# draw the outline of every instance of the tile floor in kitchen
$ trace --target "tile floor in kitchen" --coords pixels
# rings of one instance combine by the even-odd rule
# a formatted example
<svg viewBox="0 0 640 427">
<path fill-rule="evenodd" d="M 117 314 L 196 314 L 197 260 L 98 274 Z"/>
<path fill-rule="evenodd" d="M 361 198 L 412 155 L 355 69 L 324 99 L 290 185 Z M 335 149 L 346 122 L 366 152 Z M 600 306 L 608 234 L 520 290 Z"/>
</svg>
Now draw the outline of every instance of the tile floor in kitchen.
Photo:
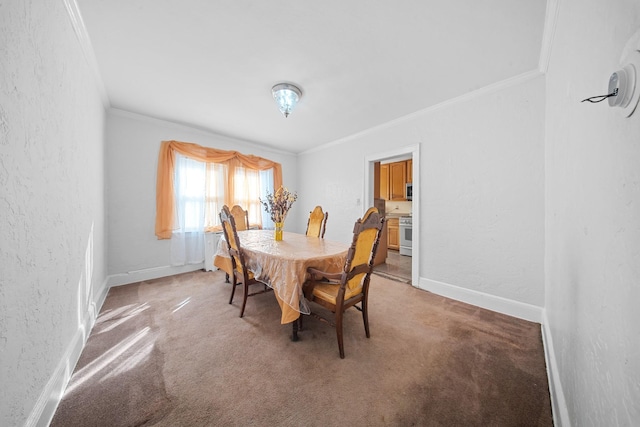
<svg viewBox="0 0 640 427">
<path fill-rule="evenodd" d="M 398 251 L 392 250 L 388 250 L 387 257 L 385 263 L 379 265 L 374 267 L 374 273 L 378 273 L 379 275 L 387 277 L 407 283 L 411 284 L 411 265 L 412 257 L 408 256 L 400 255 Z"/>
</svg>

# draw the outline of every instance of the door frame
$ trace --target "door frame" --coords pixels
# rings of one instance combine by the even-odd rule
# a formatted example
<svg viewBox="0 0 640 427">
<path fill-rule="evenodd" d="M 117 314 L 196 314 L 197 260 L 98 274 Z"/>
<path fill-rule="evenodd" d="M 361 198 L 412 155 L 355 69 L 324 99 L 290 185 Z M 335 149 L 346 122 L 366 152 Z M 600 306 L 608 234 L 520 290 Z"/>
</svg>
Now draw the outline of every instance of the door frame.
<svg viewBox="0 0 640 427">
<path fill-rule="evenodd" d="M 396 148 L 392 150 L 370 154 L 365 156 L 365 160 L 364 194 L 363 198 L 365 207 L 374 206 L 374 197 L 373 193 L 374 185 L 374 163 L 402 156 L 410 155 L 412 159 L 412 180 L 413 186 L 412 209 L 412 216 L 414 219 L 412 226 L 412 257 L 411 266 L 412 270 L 411 274 L 412 278 L 411 283 L 414 287 L 420 288 L 419 283 L 420 274 L 419 270 L 420 260 L 420 225 L 421 221 L 420 208 L 420 143 Z"/>
</svg>

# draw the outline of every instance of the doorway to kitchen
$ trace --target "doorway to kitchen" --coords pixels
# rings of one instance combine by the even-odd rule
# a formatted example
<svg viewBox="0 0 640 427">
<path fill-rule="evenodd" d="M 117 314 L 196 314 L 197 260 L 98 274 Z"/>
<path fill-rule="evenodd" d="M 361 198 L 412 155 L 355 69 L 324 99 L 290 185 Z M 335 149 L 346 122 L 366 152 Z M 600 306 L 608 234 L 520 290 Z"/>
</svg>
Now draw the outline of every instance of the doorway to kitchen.
<svg viewBox="0 0 640 427">
<path fill-rule="evenodd" d="M 387 256 L 384 263 L 376 265 L 375 264 L 373 272 L 378 275 L 397 281 L 409 284 L 412 284 L 412 270 L 411 263 L 412 257 L 402 256 L 398 251 L 388 250 Z"/>
<path fill-rule="evenodd" d="M 364 196 L 365 206 L 384 206 L 387 220 L 387 243 L 392 249 L 387 251 L 387 256 L 385 262 L 374 267 L 374 272 L 378 272 L 382 275 L 388 275 L 419 288 L 420 244 L 419 240 L 420 232 L 420 167 L 419 144 L 395 148 L 388 151 L 370 154 L 365 157 L 365 182 Z M 389 201 L 381 197 L 381 183 L 375 179 L 380 179 L 380 164 L 388 164 L 392 167 L 401 162 L 407 162 L 409 171 L 405 168 L 406 183 L 400 183 L 389 181 L 397 188 L 402 188 L 402 196 L 394 195 L 388 191 L 395 191 L 390 188 L 382 188 L 382 196 L 387 195 Z M 403 218 L 404 245 L 403 254 L 400 253 L 400 218 Z M 411 194 L 407 199 L 406 184 L 410 183 Z M 406 226 L 409 220 L 411 226 Z"/>
</svg>

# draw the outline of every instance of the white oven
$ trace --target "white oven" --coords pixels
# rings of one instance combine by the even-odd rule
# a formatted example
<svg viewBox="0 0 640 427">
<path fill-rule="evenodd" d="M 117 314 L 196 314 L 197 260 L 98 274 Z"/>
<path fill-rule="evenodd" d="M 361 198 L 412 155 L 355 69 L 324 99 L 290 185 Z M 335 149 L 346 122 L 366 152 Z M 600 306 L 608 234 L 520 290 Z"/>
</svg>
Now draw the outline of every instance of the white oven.
<svg viewBox="0 0 640 427">
<path fill-rule="evenodd" d="M 399 219 L 400 243 L 400 247 L 399 252 L 401 255 L 412 256 L 412 216 L 401 216 Z"/>
</svg>

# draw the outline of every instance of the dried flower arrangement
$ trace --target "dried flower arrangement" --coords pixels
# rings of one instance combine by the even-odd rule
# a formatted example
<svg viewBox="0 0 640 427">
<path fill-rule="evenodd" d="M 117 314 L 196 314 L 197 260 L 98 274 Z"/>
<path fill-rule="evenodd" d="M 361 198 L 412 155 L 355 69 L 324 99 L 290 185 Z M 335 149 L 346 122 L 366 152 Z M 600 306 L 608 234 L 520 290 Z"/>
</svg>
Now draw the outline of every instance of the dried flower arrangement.
<svg viewBox="0 0 640 427">
<path fill-rule="evenodd" d="M 293 204 L 297 199 L 297 193 L 291 193 L 286 187 L 280 186 L 281 187 L 272 194 L 268 192 L 264 201 L 261 197 L 259 200 L 264 207 L 265 211 L 270 214 L 271 220 L 275 223 L 283 223 L 288 212 L 291 208 Z"/>
</svg>

